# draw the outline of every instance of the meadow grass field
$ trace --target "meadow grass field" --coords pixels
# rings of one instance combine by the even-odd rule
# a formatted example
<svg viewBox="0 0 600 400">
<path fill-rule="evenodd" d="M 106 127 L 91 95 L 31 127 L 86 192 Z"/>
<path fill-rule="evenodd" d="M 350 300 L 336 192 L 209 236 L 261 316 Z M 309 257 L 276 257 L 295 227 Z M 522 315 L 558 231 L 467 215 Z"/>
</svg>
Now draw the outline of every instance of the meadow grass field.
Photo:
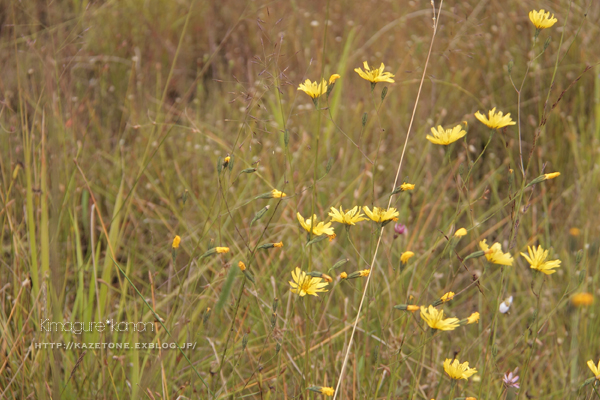
<svg viewBox="0 0 600 400">
<path fill-rule="evenodd" d="M 600 255 L 600 2 L 593 0 L 336 1 L 78 0 L 7 0 L 0 3 L 0 393 L 1 399 L 491 399 L 600 399 Z"/>
</svg>

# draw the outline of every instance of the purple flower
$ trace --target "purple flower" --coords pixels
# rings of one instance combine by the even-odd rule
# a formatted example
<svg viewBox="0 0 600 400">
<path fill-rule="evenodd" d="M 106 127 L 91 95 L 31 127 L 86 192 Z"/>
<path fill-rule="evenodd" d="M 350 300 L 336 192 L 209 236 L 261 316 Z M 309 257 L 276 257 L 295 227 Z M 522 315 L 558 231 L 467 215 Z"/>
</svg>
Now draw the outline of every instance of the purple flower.
<svg viewBox="0 0 600 400">
<path fill-rule="evenodd" d="M 503 381 L 506 387 L 508 388 L 512 387 L 517 389 L 520 388 L 520 384 L 518 383 L 519 377 L 520 376 L 516 375 L 520 367 L 516 367 L 514 371 L 510 372 L 504 374 Z"/>
<path fill-rule="evenodd" d="M 394 227 L 394 239 L 398 237 L 400 235 L 406 234 L 407 233 L 407 229 L 405 225 L 397 223 Z"/>
</svg>

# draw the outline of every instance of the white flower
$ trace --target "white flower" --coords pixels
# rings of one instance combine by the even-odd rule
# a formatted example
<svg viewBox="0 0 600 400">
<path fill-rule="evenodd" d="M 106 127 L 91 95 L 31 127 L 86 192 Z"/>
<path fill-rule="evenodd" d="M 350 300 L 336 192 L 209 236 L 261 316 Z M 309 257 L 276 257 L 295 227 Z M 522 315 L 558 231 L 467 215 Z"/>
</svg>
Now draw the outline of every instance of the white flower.
<svg viewBox="0 0 600 400">
<path fill-rule="evenodd" d="M 499 311 L 503 314 L 507 313 L 513 301 L 513 297 L 511 295 L 510 297 L 505 300 L 505 301 L 501 303 L 499 307 Z"/>
</svg>

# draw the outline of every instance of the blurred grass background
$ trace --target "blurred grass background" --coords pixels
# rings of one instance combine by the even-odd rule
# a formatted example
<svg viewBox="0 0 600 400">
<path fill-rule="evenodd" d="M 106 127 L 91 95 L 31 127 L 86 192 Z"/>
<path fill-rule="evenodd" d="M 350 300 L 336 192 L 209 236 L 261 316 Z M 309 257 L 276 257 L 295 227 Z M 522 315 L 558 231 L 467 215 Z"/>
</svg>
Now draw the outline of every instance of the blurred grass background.
<svg viewBox="0 0 600 400">
<path fill-rule="evenodd" d="M 308 246 L 295 215 L 311 216 L 313 192 L 315 213 L 324 220 L 331 206 L 385 206 L 399 161 L 432 34 L 432 10 L 430 2 L 263 1 L 8 1 L 0 3 L 0 244 L 0 392 L 4 398 L 212 398 L 202 378 L 217 398 L 320 398 L 306 391 L 308 385 L 335 386 L 365 281 L 334 281 L 326 294 L 310 299 L 309 322 L 305 320 L 307 302 L 289 294 L 290 271 L 296 266 L 325 272 L 341 258 L 350 261 L 331 275 L 363 269 L 373 253 L 377 230 L 365 221 L 347 232 L 338 226 L 336 239 Z M 456 394 L 488 399 L 507 398 L 565 399 L 598 396 L 589 387 L 578 393 L 579 384 L 591 375 L 584 361 L 600 358 L 598 307 L 572 308 L 568 298 L 575 290 L 597 294 L 599 266 L 600 53 L 599 34 L 600 3 L 593 1 L 467 1 L 445 2 L 400 178 L 416 184 L 414 192 L 402 193 L 393 202 L 409 232 L 394 239 L 392 225 L 386 228 L 340 396 L 344 398 L 448 398 L 451 387 L 441 365 L 455 354 L 480 370 L 479 377 L 460 384 Z M 178 342 L 197 342 L 194 350 L 164 351 L 35 349 L 36 342 L 173 342 L 162 327 L 154 332 L 88 333 L 81 335 L 41 332 L 40 321 L 155 321 L 142 299 L 113 264 L 115 259 Z M 468 169 L 488 141 L 489 131 L 472 116 L 495 107 L 517 118 L 517 94 L 510 81 L 507 65 L 518 88 L 533 57 L 521 96 L 521 127 L 525 162 L 532 156 L 526 182 L 545 172 L 561 171 L 561 177 L 526 190 L 521 210 L 515 210 L 514 193 L 521 183 L 517 126 L 498 131 L 467 179 Z M 445 311 L 461 319 L 479 310 L 482 322 L 437 335 L 423 347 L 424 332 L 418 317 L 391 308 L 400 303 L 430 304 L 447 291 L 461 292 Z M 464 225 L 469 231 L 455 249 L 463 257 L 477 249 L 479 240 L 498 241 L 516 257 L 504 287 L 500 285 L 500 269 L 478 259 L 467 261 L 469 271 L 445 251 L 447 236 Z M 541 281 L 517 253 L 539 242 L 564 264 L 555 275 L 546 278 L 539 300 L 535 297 Z M 340 73 L 326 109 L 319 111 L 297 87 L 305 78 L 316 79 Z M 450 127 L 465 120 L 470 126 L 465 140 L 443 148 L 424 140 L 432 125 Z M 396 84 L 378 84 L 374 90 L 352 70 L 366 61 L 396 74 Z M 559 18 L 555 27 L 542 31 L 532 51 L 534 29 L 526 14 L 544 7 Z M 502 387 L 502 374 L 526 364 L 532 358 L 524 389 L 518 394 Z M 498 292 L 515 298 L 510 313 L 500 315 L 495 342 L 488 346 Z M 275 187 L 289 194 L 285 200 L 252 200 Z M 250 266 L 256 284 L 246 282 L 236 266 L 240 259 Z M 231 247 L 228 254 L 197 258 L 213 245 Z M 283 249 L 253 250 L 258 244 L 283 241 Z M 232 167 L 218 173 L 219 160 L 232 154 Z M 398 258 L 407 249 L 417 255 L 404 267 Z M 171 243 L 174 235 L 182 236 L 182 244 L 173 257 Z M 251 226 L 250 221 L 268 203 L 269 213 Z M 275 329 L 271 324 L 274 298 L 279 298 Z M 480 293 L 472 282 L 486 270 Z M 511 227 L 518 217 L 516 241 L 510 244 Z M 307 346 L 305 334 L 309 323 L 313 333 Z M 305 370 L 306 347 L 311 361 Z M 240 173 L 255 166 L 255 174 Z"/>
</svg>

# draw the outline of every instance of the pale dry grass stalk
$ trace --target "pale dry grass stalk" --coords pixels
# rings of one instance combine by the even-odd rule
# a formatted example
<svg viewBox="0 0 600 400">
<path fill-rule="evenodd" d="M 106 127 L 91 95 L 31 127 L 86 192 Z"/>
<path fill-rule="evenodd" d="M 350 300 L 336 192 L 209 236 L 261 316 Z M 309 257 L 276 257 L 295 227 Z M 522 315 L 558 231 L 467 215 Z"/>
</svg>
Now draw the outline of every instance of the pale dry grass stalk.
<svg viewBox="0 0 600 400">
<path fill-rule="evenodd" d="M 433 32 L 424 68 L 412 113 L 406 137 L 392 188 L 396 188 L 401 170 L 408 141 L 411 131 L 419 101 L 420 96 L 428 65 L 436 35 L 443 4 L 443 0 L 441 0 L 436 16 L 435 4 L 432 0 L 433 22 Z M 364 302 L 370 281 L 375 272 L 372 267 L 375 263 L 383 234 L 384 227 L 382 226 L 377 242 L 370 267 L 371 271 L 367 278 L 353 327 L 352 332 L 347 347 L 346 352 L 334 394 L 333 400 L 337 399 L 343 378 L 345 368 L 347 364 L 354 337 Z M 394 195 L 389 197 L 387 208 L 389 209 Z"/>
</svg>

